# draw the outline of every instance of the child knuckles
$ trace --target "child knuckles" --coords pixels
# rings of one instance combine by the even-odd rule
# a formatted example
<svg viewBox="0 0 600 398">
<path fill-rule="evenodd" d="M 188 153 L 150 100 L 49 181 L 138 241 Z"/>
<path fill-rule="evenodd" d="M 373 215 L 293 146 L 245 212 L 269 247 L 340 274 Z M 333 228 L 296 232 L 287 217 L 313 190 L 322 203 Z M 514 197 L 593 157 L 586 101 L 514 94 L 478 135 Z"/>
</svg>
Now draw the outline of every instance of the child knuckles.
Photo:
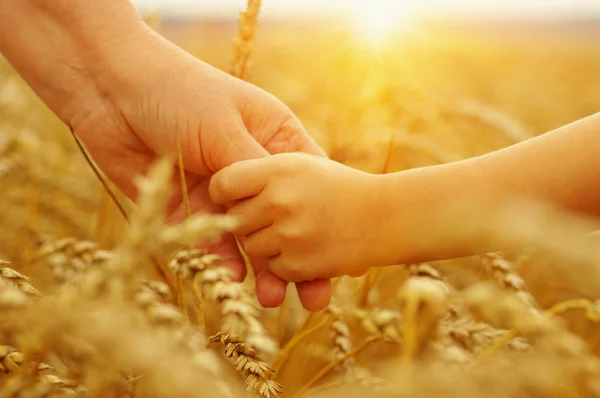
<svg viewBox="0 0 600 398">
<path fill-rule="evenodd" d="M 303 234 L 297 229 L 286 227 L 284 228 L 279 228 L 277 232 L 278 236 L 278 237 L 282 243 L 288 243 L 286 244 L 294 243 L 298 243 L 301 239 Z"/>
<path fill-rule="evenodd" d="M 284 194 L 279 191 L 273 191 L 268 196 L 266 201 L 268 207 L 271 211 L 275 211 L 279 212 L 286 211 L 290 210 L 293 206 L 293 200 L 289 199 L 289 195 Z"/>
</svg>

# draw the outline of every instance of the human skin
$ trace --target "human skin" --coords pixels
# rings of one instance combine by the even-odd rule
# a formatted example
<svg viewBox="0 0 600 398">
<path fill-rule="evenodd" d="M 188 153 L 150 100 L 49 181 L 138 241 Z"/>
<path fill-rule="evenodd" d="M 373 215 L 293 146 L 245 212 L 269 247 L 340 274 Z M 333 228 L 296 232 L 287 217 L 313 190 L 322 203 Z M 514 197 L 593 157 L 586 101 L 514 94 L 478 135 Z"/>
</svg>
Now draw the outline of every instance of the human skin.
<svg viewBox="0 0 600 398">
<path fill-rule="evenodd" d="M 0 0 L 0 51 L 40 97 L 82 141 L 102 171 L 130 198 L 136 198 L 135 177 L 144 173 L 159 156 L 176 154 L 179 138 L 192 211 L 224 212 L 224 208 L 211 202 L 208 193 L 209 175 L 236 161 L 265 157 L 271 154 L 298 151 L 320 156 L 326 155 L 309 136 L 300 122 L 284 104 L 258 87 L 232 77 L 191 56 L 148 28 L 128 0 L 77 1 L 61 0 Z M 286 282 L 274 276 L 263 261 L 253 259 L 257 296 L 262 306 L 271 307 L 281 304 L 285 296 Z M 296 284 L 304 308 L 311 310 L 321 310 L 329 302 L 331 288 L 329 279 Z M 237 281 L 245 277 L 245 265 L 232 235 L 226 235 L 209 250 L 223 257 L 223 265 L 231 269 Z M 169 220 L 176 223 L 184 218 L 180 186 L 174 182 L 175 194 L 169 204 Z"/>
<path fill-rule="evenodd" d="M 241 224 L 233 233 L 244 238 L 244 248 L 250 255 L 267 258 L 269 270 L 283 279 L 294 282 L 364 273 L 369 267 L 412 263 L 467 256 L 506 248 L 514 244 L 510 237 L 491 236 L 486 224 L 503 221 L 503 217 L 515 209 L 514 204 L 546 203 L 553 207 L 582 215 L 600 218 L 600 112 L 540 136 L 501 150 L 463 161 L 384 175 L 367 174 L 324 158 L 297 154 L 281 154 L 269 158 L 244 161 L 226 167 L 212 177 L 209 191 L 213 201 L 230 207 L 228 213 L 238 219 Z M 586 224 L 576 232 L 588 231 Z"/>
</svg>

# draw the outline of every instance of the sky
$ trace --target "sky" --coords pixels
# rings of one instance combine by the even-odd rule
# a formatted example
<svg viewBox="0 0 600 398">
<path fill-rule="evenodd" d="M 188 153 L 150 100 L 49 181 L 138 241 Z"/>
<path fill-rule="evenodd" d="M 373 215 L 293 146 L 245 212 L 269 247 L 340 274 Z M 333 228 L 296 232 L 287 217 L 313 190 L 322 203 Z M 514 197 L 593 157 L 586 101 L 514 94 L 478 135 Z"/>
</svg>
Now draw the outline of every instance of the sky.
<svg viewBox="0 0 600 398">
<path fill-rule="evenodd" d="M 275 17 L 346 15 L 359 13 L 374 9 L 395 15 L 402 16 L 423 13 L 432 14 L 436 16 L 477 16 L 542 17 L 583 16 L 595 15 L 600 17 L 600 0 L 263 0 L 262 16 L 266 18 Z M 208 17 L 226 17 L 236 15 L 236 11 L 245 8 L 246 0 L 133 0 L 134 4 L 143 11 L 158 7 L 166 14 L 197 14 Z"/>
</svg>

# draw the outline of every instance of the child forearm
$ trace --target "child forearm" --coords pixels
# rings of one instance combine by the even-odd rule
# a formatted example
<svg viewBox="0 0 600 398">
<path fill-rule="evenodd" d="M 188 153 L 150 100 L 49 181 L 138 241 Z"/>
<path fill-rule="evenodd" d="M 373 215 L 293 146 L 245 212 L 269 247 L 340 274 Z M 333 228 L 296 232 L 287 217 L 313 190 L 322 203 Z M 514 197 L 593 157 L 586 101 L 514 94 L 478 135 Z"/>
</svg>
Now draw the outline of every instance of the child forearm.
<svg viewBox="0 0 600 398">
<path fill-rule="evenodd" d="M 529 200 L 546 203 L 562 209 L 600 218 L 600 113 L 519 144 L 482 156 L 455 163 L 407 171 L 382 177 L 383 196 L 380 216 L 386 232 L 385 244 L 389 247 L 387 263 L 400 263 L 427 261 L 476 254 L 487 251 L 503 249 L 504 242 L 493 241 L 481 231 L 488 218 L 497 216 L 516 200 Z"/>
</svg>

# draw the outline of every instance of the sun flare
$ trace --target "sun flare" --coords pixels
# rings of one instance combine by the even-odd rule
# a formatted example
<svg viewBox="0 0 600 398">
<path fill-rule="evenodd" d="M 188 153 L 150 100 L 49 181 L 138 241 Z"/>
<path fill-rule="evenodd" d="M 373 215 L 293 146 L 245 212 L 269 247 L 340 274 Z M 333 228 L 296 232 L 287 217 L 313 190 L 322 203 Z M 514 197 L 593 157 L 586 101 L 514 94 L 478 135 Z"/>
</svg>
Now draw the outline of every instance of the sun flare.
<svg viewBox="0 0 600 398">
<path fill-rule="evenodd" d="M 381 0 L 368 2 L 364 1 L 348 3 L 352 6 L 351 15 L 351 23 L 356 32 L 361 38 L 374 44 L 381 44 L 394 35 L 406 30 L 414 19 L 419 10 L 419 1 L 415 0 L 392 2 Z"/>
</svg>

